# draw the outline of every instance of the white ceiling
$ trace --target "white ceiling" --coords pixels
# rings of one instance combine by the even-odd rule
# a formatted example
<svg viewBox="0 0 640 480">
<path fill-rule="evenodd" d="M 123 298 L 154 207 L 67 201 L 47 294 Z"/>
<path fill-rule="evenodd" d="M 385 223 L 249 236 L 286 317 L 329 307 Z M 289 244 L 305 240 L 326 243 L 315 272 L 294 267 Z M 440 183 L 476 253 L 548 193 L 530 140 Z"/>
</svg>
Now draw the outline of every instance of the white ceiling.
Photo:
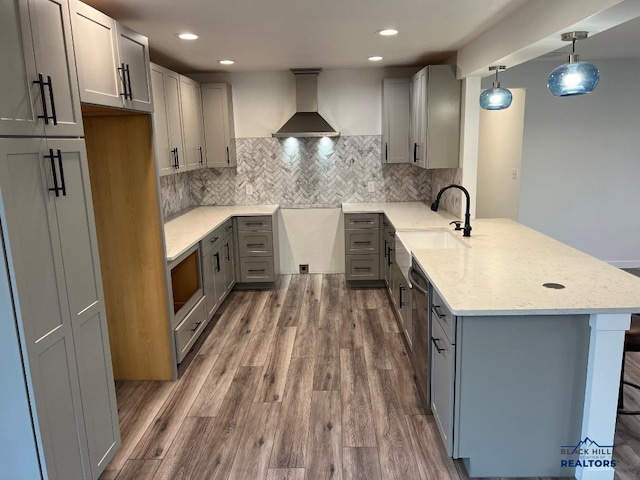
<svg viewBox="0 0 640 480">
<path fill-rule="evenodd" d="M 278 70 L 296 67 L 351 68 L 375 66 L 366 57 L 381 54 L 385 59 L 376 66 L 411 66 L 446 60 L 460 47 L 524 4 L 524 0 L 212 0 L 82 0 L 150 38 L 153 60 L 183 73 L 203 71 Z M 390 26 L 401 31 L 396 37 L 381 37 L 374 32 Z M 177 39 L 177 33 L 194 32 L 201 38 L 190 42 Z M 226 57 L 237 61 L 233 67 L 220 66 L 217 61 Z"/>
</svg>

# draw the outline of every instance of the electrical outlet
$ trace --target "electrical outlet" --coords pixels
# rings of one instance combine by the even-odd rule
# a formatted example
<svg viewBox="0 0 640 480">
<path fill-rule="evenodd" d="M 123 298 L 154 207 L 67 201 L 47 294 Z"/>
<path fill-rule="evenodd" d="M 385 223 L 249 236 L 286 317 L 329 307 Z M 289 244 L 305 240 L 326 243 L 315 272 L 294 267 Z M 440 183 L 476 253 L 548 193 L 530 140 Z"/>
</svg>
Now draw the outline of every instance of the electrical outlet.
<svg viewBox="0 0 640 480">
<path fill-rule="evenodd" d="M 246 185 L 246 194 L 250 196 L 252 196 L 254 193 L 254 189 L 252 184 L 248 183 Z"/>
<path fill-rule="evenodd" d="M 517 174 L 517 169 L 512 169 L 512 176 L 511 174 L 512 180 L 516 180 L 517 178 L 518 172 Z"/>
<path fill-rule="evenodd" d="M 375 191 L 375 184 L 373 181 L 369 181 L 367 185 L 367 189 L 369 193 L 374 193 Z"/>
<path fill-rule="evenodd" d="M 307 264 L 300 264 L 299 267 L 299 273 L 302 274 L 308 274 L 309 272 L 309 265 Z"/>
</svg>

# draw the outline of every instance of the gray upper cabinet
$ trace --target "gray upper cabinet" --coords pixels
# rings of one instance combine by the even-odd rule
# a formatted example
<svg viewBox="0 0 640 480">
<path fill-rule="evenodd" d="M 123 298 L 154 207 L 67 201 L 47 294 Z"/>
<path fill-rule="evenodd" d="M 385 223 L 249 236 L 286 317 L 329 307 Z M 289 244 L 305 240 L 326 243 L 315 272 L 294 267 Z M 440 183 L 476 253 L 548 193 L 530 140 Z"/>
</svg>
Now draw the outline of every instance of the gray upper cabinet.
<svg viewBox="0 0 640 480">
<path fill-rule="evenodd" d="M 429 169 L 440 168 L 457 168 L 459 164 L 461 84 L 455 77 L 454 67 L 447 65 L 432 65 L 424 68 L 413 76 L 411 82 L 411 148 L 412 160 L 420 167 Z"/>
<path fill-rule="evenodd" d="M 3 67 L 0 72 L 0 83 L 3 87 L 3 92 L 0 96 L 0 135 L 33 136 L 81 136 L 83 132 L 82 120 L 72 39 L 69 0 L 16 0 L 3 2 L 0 8 L 0 37 L 3 47 L 0 51 L 0 57 Z"/>
<path fill-rule="evenodd" d="M 153 116 L 154 128 L 155 150 L 160 176 L 186 170 L 184 139 L 181 115 L 180 79 L 178 74 L 158 65 L 152 64 L 151 69 L 154 105 L 154 112 Z"/>
<path fill-rule="evenodd" d="M 0 139 L 0 189 L 4 240 L 10 262 L 10 276 L 14 291 L 17 324 L 24 358 L 25 377 L 34 403 L 33 413 L 41 463 L 49 479 L 98 478 L 120 444 L 118 420 L 108 336 L 85 148 L 83 140 Z"/>
<path fill-rule="evenodd" d="M 147 38 L 136 33 L 95 9 L 76 0 L 72 0 L 72 19 L 81 102 L 109 107 L 124 108 L 146 112 L 151 112 L 153 107 L 150 90 L 151 86 L 148 47 Z"/>
<path fill-rule="evenodd" d="M 192 170 L 206 167 L 206 152 L 204 138 L 204 125 L 200 84 L 180 74 L 180 84 L 181 114 L 184 136 L 185 162 L 188 170 Z"/>
<path fill-rule="evenodd" d="M 409 163 L 411 160 L 409 156 L 410 98 L 410 79 L 406 78 L 383 79 L 382 106 L 382 140 L 381 151 L 383 163 Z"/>
<path fill-rule="evenodd" d="M 237 165 L 234 139 L 235 135 L 232 94 L 231 85 L 222 83 L 202 84 L 201 89 L 204 123 L 204 133 L 206 149 L 207 166 L 211 168 L 233 167 Z"/>
</svg>

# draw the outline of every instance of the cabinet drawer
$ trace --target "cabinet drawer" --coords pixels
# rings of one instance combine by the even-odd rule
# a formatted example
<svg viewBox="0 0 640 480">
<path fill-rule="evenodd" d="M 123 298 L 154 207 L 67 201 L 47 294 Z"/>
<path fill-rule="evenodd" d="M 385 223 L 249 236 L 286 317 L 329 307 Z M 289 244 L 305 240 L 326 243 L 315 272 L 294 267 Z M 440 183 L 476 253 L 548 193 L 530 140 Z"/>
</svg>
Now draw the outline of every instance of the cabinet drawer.
<svg viewBox="0 0 640 480">
<path fill-rule="evenodd" d="M 178 364 L 182 361 L 191 348 L 206 325 L 206 304 L 204 296 L 179 325 L 175 330 L 175 337 L 177 358 Z"/>
<path fill-rule="evenodd" d="M 345 230 L 346 240 L 346 254 L 366 254 L 375 255 L 379 254 L 379 229 L 371 229 L 367 230 Z"/>
<path fill-rule="evenodd" d="M 432 289 L 433 292 L 432 297 L 432 304 L 431 308 L 432 312 L 432 316 L 441 326 L 449 342 L 455 345 L 455 336 L 456 318 L 448 309 L 435 289 Z"/>
<path fill-rule="evenodd" d="M 271 282 L 275 281 L 274 266 L 274 261 L 272 257 L 267 257 L 259 258 L 240 258 L 240 283 L 248 283 Z"/>
<path fill-rule="evenodd" d="M 344 217 L 345 225 L 345 229 L 356 229 L 375 228 L 379 228 L 379 220 L 380 214 L 345 214 Z"/>
<path fill-rule="evenodd" d="M 203 257 L 209 252 L 222 242 L 222 241 L 225 236 L 225 231 L 226 221 L 225 224 L 218 227 L 204 238 L 201 242 L 202 247 L 201 250 L 201 254 Z"/>
<path fill-rule="evenodd" d="M 440 324 L 434 323 L 433 328 L 431 349 L 432 367 L 431 392 L 431 409 L 448 455 L 451 456 L 453 447 L 453 403 L 455 347 L 448 341 Z"/>
<path fill-rule="evenodd" d="M 380 277 L 380 260 L 379 255 L 346 255 L 346 280 L 378 280 Z"/>
<path fill-rule="evenodd" d="M 223 236 L 226 237 L 232 233 L 233 233 L 233 224 L 232 219 L 229 219 L 229 220 L 225 222 L 221 228 L 223 229 Z"/>
<path fill-rule="evenodd" d="M 239 231 L 272 231 L 272 220 L 271 216 L 257 216 L 255 217 L 238 217 L 237 222 Z"/>
<path fill-rule="evenodd" d="M 248 257 L 273 256 L 273 236 L 272 232 L 239 232 L 238 237 L 238 249 L 240 257 Z"/>
</svg>

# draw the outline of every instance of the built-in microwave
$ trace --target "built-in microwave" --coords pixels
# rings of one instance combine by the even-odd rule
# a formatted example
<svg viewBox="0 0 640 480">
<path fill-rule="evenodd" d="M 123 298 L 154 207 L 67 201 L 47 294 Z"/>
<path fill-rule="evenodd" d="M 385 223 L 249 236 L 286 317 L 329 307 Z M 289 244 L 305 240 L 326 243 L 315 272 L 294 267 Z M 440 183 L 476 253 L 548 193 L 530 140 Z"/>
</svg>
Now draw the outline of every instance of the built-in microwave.
<svg viewBox="0 0 640 480">
<path fill-rule="evenodd" d="M 204 295 L 202 281 L 200 257 L 198 244 L 179 257 L 169 265 L 171 280 L 171 287 L 173 306 L 173 314 L 172 324 L 174 328 L 179 324 Z"/>
</svg>

